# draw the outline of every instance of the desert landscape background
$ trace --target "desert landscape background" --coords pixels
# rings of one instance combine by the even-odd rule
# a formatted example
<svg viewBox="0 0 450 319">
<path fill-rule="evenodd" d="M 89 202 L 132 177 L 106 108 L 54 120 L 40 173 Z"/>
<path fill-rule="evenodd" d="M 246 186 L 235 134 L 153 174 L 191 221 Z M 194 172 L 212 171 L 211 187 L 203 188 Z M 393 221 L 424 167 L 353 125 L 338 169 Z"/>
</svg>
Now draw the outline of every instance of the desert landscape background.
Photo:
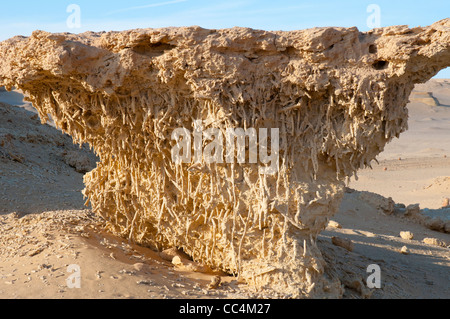
<svg viewBox="0 0 450 319">
<path fill-rule="evenodd" d="M 214 272 L 206 267 L 194 263 L 177 251 L 156 252 L 111 235 L 105 230 L 103 221 L 89 210 L 81 192 L 83 188 L 83 174 L 95 168 L 97 159 L 87 146 L 79 147 L 49 123 L 42 125 L 36 112 L 19 91 L 8 92 L 0 90 L 0 298 L 116 298 L 189 299 L 278 297 L 253 290 L 237 278 Z M 347 191 L 339 211 L 319 238 L 318 245 L 329 265 L 326 271 L 329 275 L 339 277 L 345 289 L 344 298 L 450 298 L 450 207 L 448 201 L 450 195 L 450 80 L 434 79 L 425 84 L 417 85 L 408 108 L 410 113 L 409 130 L 387 146 L 370 168 L 360 171 L 357 178 L 349 181 Z M 369 289 L 366 284 L 367 268 L 371 263 L 381 267 L 381 289 Z M 69 265 L 79 265 L 81 272 L 81 288 L 69 288 L 66 281 L 71 274 L 67 271 Z"/>
</svg>

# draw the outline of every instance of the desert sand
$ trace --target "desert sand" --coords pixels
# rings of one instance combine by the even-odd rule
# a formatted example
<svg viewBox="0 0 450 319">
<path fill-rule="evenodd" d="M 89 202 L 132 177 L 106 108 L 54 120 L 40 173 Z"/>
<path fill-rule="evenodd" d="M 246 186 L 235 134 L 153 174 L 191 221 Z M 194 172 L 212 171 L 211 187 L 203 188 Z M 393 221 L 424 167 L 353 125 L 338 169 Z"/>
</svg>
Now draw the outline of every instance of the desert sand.
<svg viewBox="0 0 450 319">
<path fill-rule="evenodd" d="M 125 298 L 149 299 L 275 298 L 279 296 L 261 294 L 234 277 L 221 273 L 214 273 L 205 267 L 191 262 L 179 252 L 160 253 L 112 235 L 105 229 L 103 220 L 91 212 L 82 195 L 84 173 L 95 167 L 96 158 L 87 146 L 79 147 L 49 123 L 42 126 L 31 105 L 23 100 L 20 92 L 2 92 L 0 99 L 0 298 L 90 299 Z M 416 86 L 416 92 L 431 92 L 440 105 L 430 105 L 412 98 L 408 108 L 410 113 L 409 130 L 387 146 L 370 168 L 360 171 L 357 180 L 351 179 L 339 211 L 325 231 L 319 236 L 318 245 L 328 263 L 327 274 L 339 277 L 345 290 L 344 298 L 402 299 L 407 298 L 450 298 L 450 237 L 449 232 L 450 208 L 442 208 L 450 194 L 450 80 L 432 80 L 425 84 Z M 367 288 L 368 266 L 374 264 L 381 267 L 381 288 Z M 69 265 L 78 265 L 81 277 L 80 288 L 71 288 L 67 281 L 72 274 L 68 272 Z M 351 247 L 336 246 L 333 237 L 351 241 Z"/>
</svg>

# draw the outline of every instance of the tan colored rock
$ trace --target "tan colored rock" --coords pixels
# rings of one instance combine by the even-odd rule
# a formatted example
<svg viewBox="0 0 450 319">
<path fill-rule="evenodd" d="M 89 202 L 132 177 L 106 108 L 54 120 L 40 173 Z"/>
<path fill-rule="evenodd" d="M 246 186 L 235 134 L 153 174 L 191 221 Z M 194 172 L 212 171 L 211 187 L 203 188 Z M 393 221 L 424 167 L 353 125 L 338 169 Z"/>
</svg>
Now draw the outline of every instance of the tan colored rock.
<svg viewBox="0 0 450 319">
<path fill-rule="evenodd" d="M 381 213 L 384 213 L 390 215 L 394 213 L 396 208 L 396 207 L 395 203 L 391 197 L 387 198 L 381 195 L 375 193 L 364 191 L 359 194 L 360 199 L 364 201 L 378 209 Z"/>
<path fill-rule="evenodd" d="M 334 228 L 337 229 L 341 229 L 342 227 L 338 222 L 331 220 L 328 223 L 328 227 Z"/>
<path fill-rule="evenodd" d="M 420 213 L 420 205 L 418 204 L 411 204 L 406 207 L 405 215 L 408 216 L 418 216 Z"/>
<path fill-rule="evenodd" d="M 212 270 L 208 266 L 197 263 L 183 258 L 178 257 L 180 256 L 175 256 L 172 260 L 172 264 L 178 268 L 179 270 L 203 273 L 212 273 Z"/>
<path fill-rule="evenodd" d="M 408 246 L 403 246 L 400 251 L 402 253 L 400 254 L 409 255 L 410 253 L 410 252 L 408 248 L 406 247 Z"/>
<path fill-rule="evenodd" d="M 85 191 L 94 211 L 108 220 L 113 231 L 134 241 L 160 250 L 180 246 L 193 260 L 240 276 L 250 284 L 297 297 L 330 295 L 342 293 L 340 282 L 323 278 L 324 261 L 314 241 L 337 210 L 344 191 L 345 179 L 374 160 L 387 143 L 407 129 L 408 98 L 416 83 L 425 82 L 450 63 L 450 20 L 446 19 L 427 27 L 410 29 L 405 26 L 382 28 L 363 33 L 355 28 L 317 28 L 301 31 L 273 32 L 239 28 L 220 30 L 207 30 L 198 27 L 151 29 L 72 35 L 36 31 L 29 37 L 15 37 L 0 44 L 0 84 L 9 90 L 14 86 L 23 91 L 37 109 L 43 122 L 51 115 L 57 126 L 79 143 L 87 141 L 101 159 L 96 168 L 85 176 Z M 194 132 L 194 120 L 200 120 L 205 129 L 214 128 L 224 133 L 227 129 L 246 128 L 279 128 L 279 170 L 274 174 L 259 174 L 263 161 L 239 163 L 234 155 L 234 164 L 194 162 L 178 164 L 170 157 L 175 143 L 171 138 L 177 128 Z M 200 143 L 205 149 L 209 144 L 206 139 Z"/>
<path fill-rule="evenodd" d="M 354 245 L 352 241 L 350 240 L 338 237 L 332 237 L 332 243 L 337 246 L 341 247 L 351 252 L 354 248 Z"/>
<path fill-rule="evenodd" d="M 444 198 L 442 204 L 442 208 L 445 208 L 450 207 L 450 199 L 448 198 Z"/>
<path fill-rule="evenodd" d="M 433 230 L 441 232 L 443 232 L 445 227 L 445 222 L 438 218 L 427 218 L 425 221 L 425 226 L 430 229 Z"/>
<path fill-rule="evenodd" d="M 414 237 L 413 233 L 409 231 L 401 231 L 400 233 L 400 237 L 407 240 L 412 240 Z"/>
<path fill-rule="evenodd" d="M 447 243 L 444 242 L 436 238 L 424 238 L 423 241 L 426 244 L 430 245 L 443 247 L 447 247 Z"/>
</svg>

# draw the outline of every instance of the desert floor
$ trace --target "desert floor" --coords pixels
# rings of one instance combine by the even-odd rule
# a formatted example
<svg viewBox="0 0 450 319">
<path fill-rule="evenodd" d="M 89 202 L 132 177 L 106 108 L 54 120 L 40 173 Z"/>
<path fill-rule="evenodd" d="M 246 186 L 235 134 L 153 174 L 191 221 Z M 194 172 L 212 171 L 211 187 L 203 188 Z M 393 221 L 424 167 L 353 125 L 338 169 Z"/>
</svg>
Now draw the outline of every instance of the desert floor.
<svg viewBox="0 0 450 319">
<path fill-rule="evenodd" d="M 171 263 L 172 254 L 161 254 L 114 236 L 105 231 L 102 220 L 85 207 L 82 194 L 84 173 L 95 167 L 96 158 L 87 147 L 80 148 L 74 145 L 70 137 L 63 135 L 50 124 L 42 126 L 31 104 L 23 101 L 20 92 L 0 92 L 0 192 L 0 298 L 91 299 L 105 298 L 200 299 L 223 298 L 250 298 L 262 296 L 233 277 L 222 276 L 222 284 L 213 290 L 208 287 L 217 274 L 199 272 L 200 266 L 186 261 L 177 267 Z M 330 225 L 319 237 L 318 244 L 330 266 L 326 271 L 340 278 L 345 288 L 344 298 L 450 298 L 450 236 L 449 232 L 450 208 L 445 209 L 445 199 L 450 197 L 450 80 L 434 80 L 416 87 L 416 91 L 431 92 L 441 105 L 433 106 L 414 100 L 409 104 L 410 115 L 409 130 L 386 147 L 372 167 L 359 172 L 357 180 L 351 179 L 339 212 L 332 218 L 336 223 Z M 374 264 L 381 267 L 381 289 L 369 289 L 366 284 L 368 266 Z M 350 251 L 332 244 L 332 236 L 353 241 L 354 249 Z M 72 277 L 80 273 L 80 288 L 70 288 L 78 281 Z M 401 237 L 399 232 L 411 231 L 413 238 Z M 77 265 L 79 272 L 69 273 L 70 265 Z"/>
</svg>

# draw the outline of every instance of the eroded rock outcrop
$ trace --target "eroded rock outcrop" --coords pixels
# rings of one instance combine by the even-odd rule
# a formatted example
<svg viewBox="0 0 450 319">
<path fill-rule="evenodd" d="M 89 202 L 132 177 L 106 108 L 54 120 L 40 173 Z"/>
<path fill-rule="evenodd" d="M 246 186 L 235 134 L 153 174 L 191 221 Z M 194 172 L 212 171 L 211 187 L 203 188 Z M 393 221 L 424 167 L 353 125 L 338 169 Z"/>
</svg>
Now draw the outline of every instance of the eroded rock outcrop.
<svg viewBox="0 0 450 319">
<path fill-rule="evenodd" d="M 85 192 L 94 210 L 109 221 L 112 230 L 135 241 L 158 249 L 180 247 L 196 261 L 239 275 L 250 284 L 292 297 L 325 295 L 338 296 L 343 292 L 337 279 L 323 277 L 325 264 L 315 243 L 316 237 L 336 211 L 343 195 L 345 179 L 370 163 L 389 141 L 407 129 L 407 102 L 415 83 L 427 81 L 441 69 L 450 65 L 450 19 L 423 28 L 389 27 L 362 33 L 355 28 L 321 28 L 289 32 L 271 32 L 240 28 L 221 30 L 208 30 L 197 27 L 136 30 L 119 32 L 73 34 L 54 34 L 38 31 L 28 38 L 16 37 L 0 44 L 0 84 L 10 88 L 15 85 L 28 95 L 45 123 L 49 113 L 59 128 L 73 136 L 75 141 L 89 143 L 100 158 L 97 168 L 85 176 Z M 181 127 L 195 132 L 194 123 L 201 123 L 204 129 L 217 128 L 225 135 L 227 128 L 279 128 L 279 169 L 276 174 L 260 174 L 261 163 L 179 163 L 172 161 L 171 152 L 176 142 L 171 138 L 174 130 Z M 201 144 L 206 147 L 212 141 L 204 138 Z"/>
</svg>

